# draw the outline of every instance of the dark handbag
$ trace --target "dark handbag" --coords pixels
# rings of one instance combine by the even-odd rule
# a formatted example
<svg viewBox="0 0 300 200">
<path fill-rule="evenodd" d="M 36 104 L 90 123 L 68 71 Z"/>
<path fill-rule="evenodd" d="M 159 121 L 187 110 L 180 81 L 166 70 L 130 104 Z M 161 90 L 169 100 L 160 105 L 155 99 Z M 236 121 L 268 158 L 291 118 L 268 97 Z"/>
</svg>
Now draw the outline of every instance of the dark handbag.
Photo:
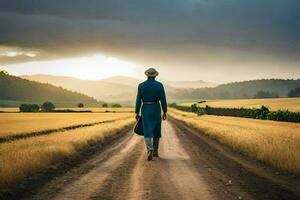
<svg viewBox="0 0 300 200">
<path fill-rule="evenodd" d="M 135 125 L 134 130 L 135 133 L 141 136 L 144 136 L 143 128 L 142 117 L 139 117 L 139 118 Z"/>
</svg>

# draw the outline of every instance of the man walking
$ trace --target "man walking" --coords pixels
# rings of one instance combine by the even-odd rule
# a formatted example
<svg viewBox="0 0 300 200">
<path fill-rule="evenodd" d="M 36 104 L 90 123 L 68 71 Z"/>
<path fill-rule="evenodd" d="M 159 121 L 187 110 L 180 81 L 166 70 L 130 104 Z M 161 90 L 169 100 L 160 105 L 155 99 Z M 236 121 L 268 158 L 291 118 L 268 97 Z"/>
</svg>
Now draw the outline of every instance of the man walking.
<svg viewBox="0 0 300 200">
<path fill-rule="evenodd" d="M 167 116 L 167 106 L 166 97 L 163 84 L 155 80 L 156 76 L 159 74 L 154 68 L 150 68 L 144 72 L 147 77 L 147 80 L 139 84 L 138 89 L 136 100 L 136 104 L 135 111 L 137 121 L 140 117 L 140 109 L 141 111 L 141 115 L 142 119 L 144 136 L 145 142 L 147 149 L 147 160 L 152 160 L 153 156 L 158 157 L 159 140 L 161 136 L 161 108 L 163 112 L 163 120 L 166 120 Z"/>
</svg>

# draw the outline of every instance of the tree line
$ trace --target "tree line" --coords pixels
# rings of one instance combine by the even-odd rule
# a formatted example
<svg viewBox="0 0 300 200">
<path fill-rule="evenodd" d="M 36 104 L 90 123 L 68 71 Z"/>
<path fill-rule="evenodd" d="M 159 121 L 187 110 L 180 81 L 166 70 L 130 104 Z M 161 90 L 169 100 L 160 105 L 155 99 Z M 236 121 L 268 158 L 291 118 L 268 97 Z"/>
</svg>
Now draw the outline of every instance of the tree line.
<svg viewBox="0 0 300 200">
<path fill-rule="evenodd" d="M 170 103 L 170 107 L 176 108 L 176 109 L 188 112 L 192 112 L 197 114 L 200 115 L 206 114 L 210 115 L 225 116 L 231 116 L 236 117 L 251 118 L 256 119 L 271 120 L 280 121 L 293 122 L 300 123 L 300 112 L 293 112 L 286 110 L 270 111 L 268 107 L 264 106 L 262 106 L 259 108 L 216 108 L 208 106 L 204 107 L 198 107 L 196 103 L 190 106 L 182 106 L 178 105 L 175 103 L 171 104 Z"/>
<path fill-rule="evenodd" d="M 22 112 L 52 112 L 55 110 L 55 106 L 52 102 L 46 101 L 48 102 L 44 102 L 40 107 L 38 104 L 21 104 L 19 107 L 19 111 Z M 56 112 L 84 112 L 82 111 L 77 111 L 69 109 L 64 109 L 66 110 L 56 110 Z M 117 103 L 116 103 L 109 105 L 112 107 L 118 108 L 122 107 L 122 105 Z M 83 108 L 84 106 L 84 104 L 82 103 L 80 103 L 76 106 L 79 108 Z M 104 108 L 108 107 L 109 106 L 108 103 L 103 103 L 102 106 Z M 83 111 L 86 112 L 88 112 L 88 110 Z"/>
<path fill-rule="evenodd" d="M 51 102 L 45 102 L 40 106 L 37 104 L 21 104 L 19 108 L 20 112 L 39 112 L 40 110 L 44 112 L 50 112 L 54 110 L 55 108 L 54 104 Z"/>
</svg>

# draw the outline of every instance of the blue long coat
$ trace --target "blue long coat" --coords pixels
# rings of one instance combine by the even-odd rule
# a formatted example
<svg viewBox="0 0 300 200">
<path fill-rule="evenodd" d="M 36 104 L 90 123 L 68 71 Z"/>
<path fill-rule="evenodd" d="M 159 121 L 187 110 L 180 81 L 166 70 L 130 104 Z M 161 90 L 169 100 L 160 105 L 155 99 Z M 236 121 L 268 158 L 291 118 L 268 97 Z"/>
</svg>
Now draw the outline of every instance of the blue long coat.
<svg viewBox="0 0 300 200">
<path fill-rule="evenodd" d="M 138 89 L 136 101 L 135 113 L 139 114 L 141 108 L 142 121 L 143 127 L 144 137 L 152 137 L 157 138 L 161 137 L 161 108 L 165 112 L 167 112 L 167 106 L 166 97 L 164 89 L 163 84 L 157 81 L 153 78 L 148 78 L 147 80 L 139 84 Z M 142 104 L 142 102 L 157 102 L 153 104 Z"/>
</svg>

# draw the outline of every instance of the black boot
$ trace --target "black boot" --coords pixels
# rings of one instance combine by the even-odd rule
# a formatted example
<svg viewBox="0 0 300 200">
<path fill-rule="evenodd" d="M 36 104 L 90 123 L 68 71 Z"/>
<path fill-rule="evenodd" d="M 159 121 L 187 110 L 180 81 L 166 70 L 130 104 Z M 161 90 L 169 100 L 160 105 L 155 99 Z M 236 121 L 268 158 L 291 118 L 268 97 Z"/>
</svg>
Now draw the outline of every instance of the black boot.
<svg viewBox="0 0 300 200">
<path fill-rule="evenodd" d="M 149 161 L 153 159 L 153 151 L 152 150 L 148 150 L 147 157 L 148 162 Z"/>
<path fill-rule="evenodd" d="M 154 149 L 153 154 L 154 157 L 159 157 L 158 153 L 159 143 L 159 139 L 161 138 L 153 138 L 153 145 Z"/>
</svg>

